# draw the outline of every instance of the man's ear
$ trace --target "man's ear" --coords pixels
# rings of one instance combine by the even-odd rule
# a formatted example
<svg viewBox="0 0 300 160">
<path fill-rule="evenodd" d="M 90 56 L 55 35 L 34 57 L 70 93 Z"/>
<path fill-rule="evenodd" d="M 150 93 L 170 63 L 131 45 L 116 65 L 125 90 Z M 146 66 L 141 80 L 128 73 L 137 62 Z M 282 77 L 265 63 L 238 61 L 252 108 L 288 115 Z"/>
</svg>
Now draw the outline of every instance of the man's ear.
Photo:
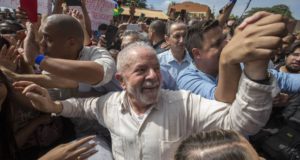
<svg viewBox="0 0 300 160">
<path fill-rule="evenodd" d="M 169 36 L 167 35 L 165 35 L 165 40 L 168 44 L 169 42 Z"/>
<path fill-rule="evenodd" d="M 116 73 L 115 76 L 115 78 L 119 81 L 122 88 L 125 89 L 126 89 L 126 85 L 125 81 L 123 77 L 120 73 Z"/>
<path fill-rule="evenodd" d="M 70 47 L 78 44 L 77 43 L 77 42 L 75 38 L 72 38 L 68 39 L 68 44 Z"/>
<path fill-rule="evenodd" d="M 192 54 L 194 58 L 195 59 L 199 59 L 201 56 L 201 49 L 197 48 L 193 48 L 192 50 Z"/>
</svg>

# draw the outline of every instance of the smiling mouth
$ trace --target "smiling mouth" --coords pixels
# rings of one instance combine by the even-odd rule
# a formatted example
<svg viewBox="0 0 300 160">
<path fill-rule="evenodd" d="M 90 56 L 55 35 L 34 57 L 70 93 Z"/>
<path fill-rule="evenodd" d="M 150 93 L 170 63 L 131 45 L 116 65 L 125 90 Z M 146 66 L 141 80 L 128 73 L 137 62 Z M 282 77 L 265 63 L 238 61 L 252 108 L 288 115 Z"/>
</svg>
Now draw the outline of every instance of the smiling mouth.
<svg viewBox="0 0 300 160">
<path fill-rule="evenodd" d="M 300 64 L 298 63 L 293 63 L 290 65 L 296 66 L 300 66 Z"/>
<path fill-rule="evenodd" d="M 153 87 L 144 87 L 143 86 L 142 91 L 151 92 L 158 90 L 159 86 L 155 86 Z"/>
</svg>

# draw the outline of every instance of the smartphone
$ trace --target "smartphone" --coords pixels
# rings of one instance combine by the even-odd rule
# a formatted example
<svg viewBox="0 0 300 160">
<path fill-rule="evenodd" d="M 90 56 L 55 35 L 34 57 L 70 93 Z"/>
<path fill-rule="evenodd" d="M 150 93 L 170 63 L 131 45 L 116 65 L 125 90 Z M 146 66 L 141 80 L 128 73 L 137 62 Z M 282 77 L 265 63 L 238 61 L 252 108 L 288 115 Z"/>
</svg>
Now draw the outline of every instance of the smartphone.
<svg viewBox="0 0 300 160">
<path fill-rule="evenodd" d="M 80 0 L 65 0 L 65 1 L 68 7 L 69 6 L 82 6 L 82 4 Z"/>
<path fill-rule="evenodd" d="M 31 22 L 37 22 L 38 18 L 37 7 L 37 1 L 27 0 L 20 0 L 20 5 L 21 9 L 22 9 L 26 12 L 28 17 Z"/>
</svg>

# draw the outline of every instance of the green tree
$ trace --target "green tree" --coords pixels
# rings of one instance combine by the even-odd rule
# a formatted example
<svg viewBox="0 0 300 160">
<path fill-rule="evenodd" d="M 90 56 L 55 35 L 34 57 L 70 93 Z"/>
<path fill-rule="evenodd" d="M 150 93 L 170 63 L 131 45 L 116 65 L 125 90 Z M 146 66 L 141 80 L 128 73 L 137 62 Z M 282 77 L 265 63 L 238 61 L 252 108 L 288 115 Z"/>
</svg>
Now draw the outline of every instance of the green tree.
<svg viewBox="0 0 300 160">
<path fill-rule="evenodd" d="M 245 16 L 246 17 L 250 16 L 259 11 L 265 11 L 273 13 L 280 14 L 286 17 L 294 19 L 293 15 L 292 17 L 292 13 L 289 8 L 289 7 L 283 4 L 278 4 L 280 5 L 276 5 L 272 7 L 260 7 L 262 8 L 258 7 L 252 8 L 251 10 L 247 11 L 247 12 Z"/>
<path fill-rule="evenodd" d="M 229 19 L 238 20 L 239 18 L 237 15 L 231 14 L 229 18 Z"/>
<path fill-rule="evenodd" d="M 123 0 L 122 3 L 127 6 L 130 6 L 131 2 L 135 2 L 137 6 L 137 8 L 147 8 L 148 7 L 147 4 L 147 0 Z"/>
</svg>

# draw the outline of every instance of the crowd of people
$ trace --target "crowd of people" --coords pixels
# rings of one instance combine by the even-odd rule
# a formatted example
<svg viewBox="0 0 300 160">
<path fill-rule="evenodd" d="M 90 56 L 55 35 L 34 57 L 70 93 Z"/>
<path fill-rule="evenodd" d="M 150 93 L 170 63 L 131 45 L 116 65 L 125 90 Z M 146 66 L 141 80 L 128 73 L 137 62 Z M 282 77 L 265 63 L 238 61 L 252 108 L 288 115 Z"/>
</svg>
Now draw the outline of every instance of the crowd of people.
<svg viewBox="0 0 300 160">
<path fill-rule="evenodd" d="M 25 11 L 20 8 L 16 10 L 6 10 L 0 14 L 0 129 L 0 160 L 27 159 L 55 160 L 66 159 L 99 159 L 108 160 L 112 159 L 123 160 L 147 159 L 164 160 L 170 159 L 183 160 L 257 160 L 270 157 L 254 144 L 258 142 L 252 138 L 261 133 L 287 126 L 297 130 L 300 123 L 300 36 L 288 29 L 288 19 L 281 15 L 261 11 L 240 21 L 228 18 L 235 3 L 225 6 L 217 18 L 191 19 L 187 17 L 171 18 L 167 21 L 154 19 L 146 23 L 133 17 L 134 11 L 126 23 L 115 17 L 110 24 L 99 24 L 98 30 L 93 31 L 85 4 L 85 0 L 81 0 L 81 11 L 69 8 L 62 0 L 56 0 L 51 15 L 38 15 L 38 22 L 30 22 Z"/>
</svg>

